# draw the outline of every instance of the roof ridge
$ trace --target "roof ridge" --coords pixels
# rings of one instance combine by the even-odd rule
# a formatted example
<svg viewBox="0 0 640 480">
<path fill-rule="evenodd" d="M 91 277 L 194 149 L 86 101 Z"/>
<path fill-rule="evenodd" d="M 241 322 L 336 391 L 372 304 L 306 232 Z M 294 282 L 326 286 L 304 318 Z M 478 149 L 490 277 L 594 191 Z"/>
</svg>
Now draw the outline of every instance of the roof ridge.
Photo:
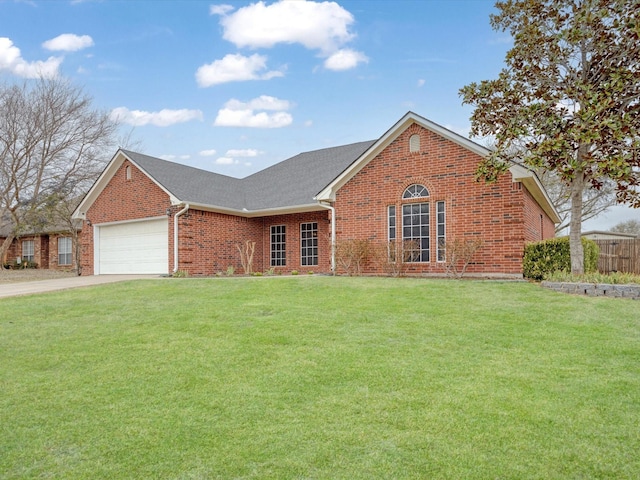
<svg viewBox="0 0 640 480">
<path fill-rule="evenodd" d="M 143 157 L 151 161 L 160 162 L 176 167 L 194 170 L 200 172 L 221 177 L 227 178 L 233 180 L 241 180 L 241 179 L 209 170 L 188 165 L 176 162 L 145 154 L 129 150 L 121 149 L 122 152 L 136 162 L 136 157 Z"/>
</svg>

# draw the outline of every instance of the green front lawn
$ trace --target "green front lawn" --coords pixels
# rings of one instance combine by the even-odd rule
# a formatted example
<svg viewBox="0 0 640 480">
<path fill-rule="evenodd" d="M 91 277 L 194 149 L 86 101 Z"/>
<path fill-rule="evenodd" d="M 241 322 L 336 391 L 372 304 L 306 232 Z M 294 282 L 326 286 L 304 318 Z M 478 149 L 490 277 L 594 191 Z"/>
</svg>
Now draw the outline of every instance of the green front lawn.
<svg viewBox="0 0 640 480">
<path fill-rule="evenodd" d="M 305 276 L 284 278 L 188 279 L 138 281 L 0 301 L 0 478 L 113 479 L 337 479 L 640 478 L 640 301 L 565 296 L 525 283 Z"/>
</svg>

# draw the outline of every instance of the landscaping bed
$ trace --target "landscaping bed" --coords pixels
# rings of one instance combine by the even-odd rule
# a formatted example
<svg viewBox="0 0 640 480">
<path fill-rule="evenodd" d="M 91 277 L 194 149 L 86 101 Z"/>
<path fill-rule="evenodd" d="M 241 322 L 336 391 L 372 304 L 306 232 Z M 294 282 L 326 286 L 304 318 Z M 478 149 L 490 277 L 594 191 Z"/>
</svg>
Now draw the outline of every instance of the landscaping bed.
<svg viewBox="0 0 640 480">
<path fill-rule="evenodd" d="M 628 298 L 636 300 L 640 300 L 640 285 L 633 284 L 623 285 L 618 284 L 594 283 L 555 282 L 549 281 L 540 282 L 542 287 L 564 293 L 591 296 L 603 296 L 617 298 Z"/>
</svg>

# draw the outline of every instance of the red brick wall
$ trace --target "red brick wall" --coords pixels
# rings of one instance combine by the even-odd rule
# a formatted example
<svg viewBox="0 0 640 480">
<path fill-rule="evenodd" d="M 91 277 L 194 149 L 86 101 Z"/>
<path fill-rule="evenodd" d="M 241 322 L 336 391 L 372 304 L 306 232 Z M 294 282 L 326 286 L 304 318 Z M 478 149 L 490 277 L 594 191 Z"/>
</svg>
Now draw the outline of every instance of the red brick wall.
<svg viewBox="0 0 640 480">
<path fill-rule="evenodd" d="M 30 235 L 14 239 L 7 252 L 6 258 L 8 263 L 14 263 L 18 257 L 23 258 L 23 241 L 34 241 L 34 256 L 33 261 L 41 268 L 45 269 L 50 268 L 49 261 L 49 239 L 48 235 Z"/>
<path fill-rule="evenodd" d="M 58 240 L 63 237 L 71 237 L 71 234 L 53 234 L 49 236 L 49 255 L 48 268 L 50 269 L 65 270 L 76 269 L 76 264 L 75 245 L 72 238 L 71 264 L 67 264 L 59 265 L 58 244 Z"/>
<path fill-rule="evenodd" d="M 72 249 L 72 263 L 69 265 L 58 265 L 58 246 L 57 242 L 60 237 L 69 237 L 69 234 L 45 234 L 43 235 L 23 237 L 18 239 L 14 239 L 7 252 L 7 261 L 13 263 L 17 257 L 22 257 L 22 240 L 34 240 L 34 261 L 38 263 L 38 267 L 43 269 L 66 270 L 76 269 L 75 253 Z M 4 239 L 0 238 L 0 242 Z M 76 247 L 73 244 L 72 248 Z"/>
<path fill-rule="evenodd" d="M 170 200 L 168 195 L 142 172 L 126 160 L 109 182 L 96 200 L 86 213 L 86 219 L 94 225 L 104 223 L 147 218 L 166 215 L 166 211 L 170 206 Z M 85 221 L 80 237 L 81 249 L 81 275 L 94 275 L 93 254 L 93 226 L 89 226 Z M 166 218 L 169 223 L 170 239 L 173 239 L 173 219 Z M 131 166 L 131 180 L 126 178 L 126 166 Z M 173 264 L 173 250 L 170 244 L 169 263 Z"/>
<path fill-rule="evenodd" d="M 525 234 L 525 209 L 530 206 L 525 199 L 525 189 L 518 183 L 513 183 L 510 174 L 503 175 L 496 184 L 477 183 L 474 178 L 474 173 L 481 158 L 468 150 L 414 123 L 336 193 L 337 229 L 339 239 L 369 239 L 376 242 L 387 242 L 387 210 L 389 205 L 395 205 L 398 222 L 397 238 L 401 238 L 401 204 L 430 202 L 430 263 L 410 263 L 408 273 L 444 273 L 443 264 L 436 261 L 436 201 L 444 201 L 446 208 L 446 240 L 480 238 L 484 245 L 474 258 L 474 263 L 469 266 L 468 271 L 477 273 L 520 274 L 522 270 L 522 254 L 524 243 L 532 233 Z M 429 199 L 401 200 L 405 188 L 414 183 L 425 185 L 429 191 Z M 420 136 L 421 151 L 414 153 L 409 152 L 409 137 L 415 134 Z M 374 274 L 372 265 L 364 270 Z M 547 226 L 552 223 L 546 218 L 543 222 Z"/>
<path fill-rule="evenodd" d="M 229 266 L 233 267 L 236 273 L 243 273 L 239 252 L 236 245 L 241 244 L 248 240 L 256 242 L 255 246 L 253 267 L 253 271 L 262 271 L 262 246 L 261 239 L 262 219 L 250 219 L 217 213 L 191 209 L 186 214 L 179 217 L 179 270 L 186 271 L 191 275 L 211 275 L 221 272 L 225 272 Z"/>
<path fill-rule="evenodd" d="M 211 212 L 190 209 L 188 214 L 179 217 L 179 234 L 180 240 L 179 269 L 186 271 L 191 275 L 210 275 L 226 272 L 228 267 L 232 266 L 237 274 L 244 273 L 237 245 L 243 246 L 247 240 L 255 242 L 253 272 L 266 272 L 270 267 L 270 226 L 286 225 L 286 266 L 275 267 L 275 271 L 288 273 L 295 269 L 301 272 L 330 272 L 330 227 L 328 211 L 255 218 L 245 218 Z M 300 223 L 318 222 L 319 266 L 301 266 Z"/>
<path fill-rule="evenodd" d="M 551 238 L 555 236 L 555 225 L 542 209 L 530 193 L 524 188 L 524 200 L 525 204 L 524 208 L 525 216 L 525 242 L 535 242 Z"/>
<path fill-rule="evenodd" d="M 301 273 L 316 272 L 331 273 L 331 240 L 330 213 L 328 209 L 323 211 L 288 215 L 263 217 L 264 226 L 262 239 L 264 256 L 263 257 L 263 270 L 271 269 L 271 241 L 270 236 L 271 226 L 285 225 L 286 229 L 286 266 L 273 267 L 276 272 L 288 273 L 295 270 Z M 318 266 L 301 266 L 301 223 L 310 223 L 315 221 L 318 225 Z"/>
</svg>

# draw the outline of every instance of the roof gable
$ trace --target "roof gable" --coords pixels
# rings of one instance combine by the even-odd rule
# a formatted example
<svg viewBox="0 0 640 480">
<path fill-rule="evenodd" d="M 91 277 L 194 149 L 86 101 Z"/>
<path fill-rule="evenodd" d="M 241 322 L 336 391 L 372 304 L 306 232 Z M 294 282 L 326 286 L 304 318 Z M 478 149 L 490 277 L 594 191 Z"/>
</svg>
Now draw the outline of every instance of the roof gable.
<svg viewBox="0 0 640 480">
<path fill-rule="evenodd" d="M 376 141 L 372 143 L 368 149 L 354 162 L 344 171 L 323 189 L 317 196 L 317 200 L 334 201 L 336 192 L 352 178 L 389 145 L 403 132 L 411 125 L 415 123 L 481 156 L 485 156 L 489 153 L 488 149 L 474 142 L 412 112 L 408 112 Z"/>
</svg>

